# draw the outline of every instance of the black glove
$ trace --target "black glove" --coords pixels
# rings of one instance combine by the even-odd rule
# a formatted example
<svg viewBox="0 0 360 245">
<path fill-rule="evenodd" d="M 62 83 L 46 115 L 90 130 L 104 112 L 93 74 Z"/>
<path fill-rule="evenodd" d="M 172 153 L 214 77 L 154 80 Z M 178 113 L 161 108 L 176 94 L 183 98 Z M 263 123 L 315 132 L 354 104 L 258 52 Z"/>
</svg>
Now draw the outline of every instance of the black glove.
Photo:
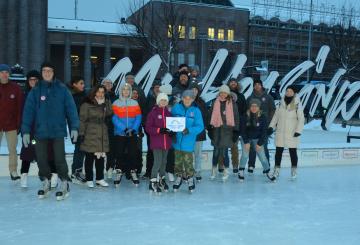
<svg viewBox="0 0 360 245">
<path fill-rule="evenodd" d="M 267 134 L 268 136 L 272 135 L 274 131 L 272 127 L 269 127 L 267 130 Z"/>
<path fill-rule="evenodd" d="M 302 134 L 296 132 L 294 133 L 294 137 L 298 137 Z"/>
<path fill-rule="evenodd" d="M 176 132 L 169 130 L 167 131 L 169 132 L 167 132 L 170 137 L 172 137 L 176 135 Z"/>
<path fill-rule="evenodd" d="M 125 132 L 126 136 L 130 137 L 134 135 L 134 130 L 132 129 L 127 129 Z"/>
<path fill-rule="evenodd" d="M 182 135 L 186 135 L 189 134 L 189 130 L 186 128 L 185 128 L 182 133 L 184 134 Z"/>
<path fill-rule="evenodd" d="M 79 144 L 83 143 L 85 138 L 84 135 L 79 135 L 77 139 L 77 141 Z"/>
<path fill-rule="evenodd" d="M 169 130 L 166 128 L 160 128 L 160 132 L 159 130 L 160 134 L 167 134 Z"/>
<path fill-rule="evenodd" d="M 138 137 L 141 138 L 145 137 L 144 136 L 144 133 L 142 131 L 138 133 Z"/>
<path fill-rule="evenodd" d="M 240 136 L 239 131 L 235 130 L 234 129 L 232 139 L 233 143 L 236 143 L 239 138 L 239 134 Z"/>
</svg>

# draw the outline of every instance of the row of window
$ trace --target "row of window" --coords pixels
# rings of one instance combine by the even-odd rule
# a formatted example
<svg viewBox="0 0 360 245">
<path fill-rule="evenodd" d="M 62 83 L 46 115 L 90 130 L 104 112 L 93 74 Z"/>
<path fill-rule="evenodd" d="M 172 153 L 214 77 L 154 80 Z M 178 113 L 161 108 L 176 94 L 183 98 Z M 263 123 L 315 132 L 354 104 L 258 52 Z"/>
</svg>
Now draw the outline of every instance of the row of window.
<svg viewBox="0 0 360 245">
<path fill-rule="evenodd" d="M 217 39 L 219 40 L 223 40 L 234 41 L 234 30 L 232 29 L 228 29 L 226 33 L 224 29 L 221 28 L 217 30 Z M 178 35 L 180 39 L 185 39 L 186 37 L 186 27 L 183 25 L 179 25 L 177 29 Z M 195 26 L 190 26 L 188 29 L 188 38 L 191 39 L 195 39 L 197 35 L 197 30 Z M 215 28 L 209 27 L 208 30 L 207 37 L 210 39 L 215 39 L 216 35 L 215 30 Z M 176 31 L 176 30 L 172 25 L 168 25 L 168 32 L 167 34 L 169 38 L 173 37 L 173 36 Z M 227 33 L 227 37 L 226 39 L 224 38 Z"/>
</svg>

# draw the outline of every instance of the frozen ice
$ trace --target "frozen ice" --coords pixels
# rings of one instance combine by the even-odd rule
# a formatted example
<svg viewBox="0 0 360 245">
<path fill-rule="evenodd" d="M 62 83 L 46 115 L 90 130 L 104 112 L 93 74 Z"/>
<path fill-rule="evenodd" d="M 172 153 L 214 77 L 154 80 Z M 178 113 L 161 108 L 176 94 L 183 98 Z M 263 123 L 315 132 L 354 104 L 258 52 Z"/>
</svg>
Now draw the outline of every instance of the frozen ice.
<svg viewBox="0 0 360 245">
<path fill-rule="evenodd" d="M 183 184 L 179 193 L 170 192 L 159 195 L 149 194 L 147 181 L 142 181 L 138 189 L 124 178 L 119 189 L 113 187 L 89 189 L 85 186 L 71 185 L 70 197 L 63 201 L 56 201 L 54 190 L 46 200 L 38 200 L 36 194 L 40 183 L 36 177 L 30 177 L 28 190 L 22 190 L 19 184 L 12 183 L 9 177 L 0 177 L 0 245 L 17 244 L 59 245 L 68 244 L 138 244 L 163 244 L 180 245 L 197 244 L 201 245 L 242 244 L 296 244 L 358 245 L 360 240 L 360 165 L 350 166 L 315 167 L 299 168 L 297 181 L 290 181 L 290 168 L 282 168 L 279 180 L 275 183 L 270 183 L 262 174 L 260 170 L 256 170 L 253 176 L 245 175 L 245 182 L 240 183 L 235 175 L 226 182 L 208 180 L 209 172 L 203 172 L 204 181 L 198 184 L 194 193 L 190 195 Z"/>
</svg>

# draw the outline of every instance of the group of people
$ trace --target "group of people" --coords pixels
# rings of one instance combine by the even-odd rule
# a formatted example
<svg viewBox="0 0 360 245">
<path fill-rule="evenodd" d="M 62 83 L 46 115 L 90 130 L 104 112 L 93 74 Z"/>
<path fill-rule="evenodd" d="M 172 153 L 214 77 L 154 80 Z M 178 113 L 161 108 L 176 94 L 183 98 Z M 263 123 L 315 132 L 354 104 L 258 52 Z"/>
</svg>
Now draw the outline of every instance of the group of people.
<svg viewBox="0 0 360 245">
<path fill-rule="evenodd" d="M 195 191 L 195 182 L 202 180 L 202 145 L 208 135 L 214 148 L 212 162 L 211 180 L 216 179 L 219 174 L 223 182 L 229 178 L 229 148 L 231 155 L 232 170 L 242 182 L 245 178 L 245 167 L 248 162 L 248 172 L 253 173 L 257 155 L 261 163 L 265 176 L 274 182 L 279 175 L 283 150 L 289 148 L 292 166 L 291 171 L 292 178 L 296 178 L 297 161 L 297 148 L 304 123 L 303 111 L 294 87 L 289 86 L 279 106 L 275 108 L 274 100 L 265 90 L 260 79 L 254 79 L 254 91 L 247 100 L 242 93 L 239 82 L 233 78 L 218 88 L 218 94 L 215 100 L 209 105 L 200 96 L 202 89 L 197 66 L 190 70 L 186 64 L 181 65 L 172 82 L 167 85 L 162 85 L 156 80 L 147 96 L 135 81 L 135 77 L 132 73 L 127 74 L 117 94 L 113 88 L 113 81 L 106 79 L 86 93 L 83 78 L 75 77 L 67 86 L 55 77 L 55 67 L 50 63 L 46 62 L 42 64 L 40 72 L 34 70 L 28 73 L 24 93 L 16 83 L 9 81 L 10 67 L 4 64 L 0 64 L 0 99 L 3 109 L 0 113 L 0 141 L 4 131 L 8 143 L 10 176 L 12 180 L 20 180 L 22 187 L 27 187 L 27 176 L 31 163 L 37 161 L 41 186 L 38 192 L 39 199 L 46 197 L 50 190 L 60 185 L 56 194 L 57 200 L 62 200 L 69 195 L 69 181 L 86 184 L 89 188 L 110 186 L 105 177 L 112 179 L 115 187 L 119 186 L 124 176 L 137 186 L 140 182 L 140 175 L 143 167 L 142 142 L 145 134 L 147 139 L 146 170 L 142 178 L 149 178 L 149 190 L 157 193 L 169 191 L 168 183 L 173 182 L 173 190 L 177 191 L 185 181 L 190 192 Z M 75 147 L 70 178 L 65 156 L 65 148 L 64 139 L 69 133 Z M 270 174 L 270 160 L 267 146 L 269 136 L 275 132 L 276 150 L 274 171 Z M 185 119 L 185 129 L 171 131 L 166 124 L 167 117 L 180 117 Z M 17 136 L 21 132 L 23 145 L 20 154 L 21 164 L 21 177 L 17 173 Z M 243 151 L 239 160 L 239 142 Z M 93 170 L 95 165 L 95 181 Z"/>
</svg>

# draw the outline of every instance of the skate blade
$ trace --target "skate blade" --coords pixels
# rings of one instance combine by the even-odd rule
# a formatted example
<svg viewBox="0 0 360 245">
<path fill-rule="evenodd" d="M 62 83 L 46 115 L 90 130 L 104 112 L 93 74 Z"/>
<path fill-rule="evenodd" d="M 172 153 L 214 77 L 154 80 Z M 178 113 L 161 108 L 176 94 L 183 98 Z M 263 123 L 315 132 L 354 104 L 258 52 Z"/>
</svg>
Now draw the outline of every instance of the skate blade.
<svg viewBox="0 0 360 245">
<path fill-rule="evenodd" d="M 68 199 L 69 193 L 64 194 L 66 195 L 61 196 L 57 196 L 56 199 L 57 201 L 61 201 L 66 199 L 67 197 Z"/>
</svg>

